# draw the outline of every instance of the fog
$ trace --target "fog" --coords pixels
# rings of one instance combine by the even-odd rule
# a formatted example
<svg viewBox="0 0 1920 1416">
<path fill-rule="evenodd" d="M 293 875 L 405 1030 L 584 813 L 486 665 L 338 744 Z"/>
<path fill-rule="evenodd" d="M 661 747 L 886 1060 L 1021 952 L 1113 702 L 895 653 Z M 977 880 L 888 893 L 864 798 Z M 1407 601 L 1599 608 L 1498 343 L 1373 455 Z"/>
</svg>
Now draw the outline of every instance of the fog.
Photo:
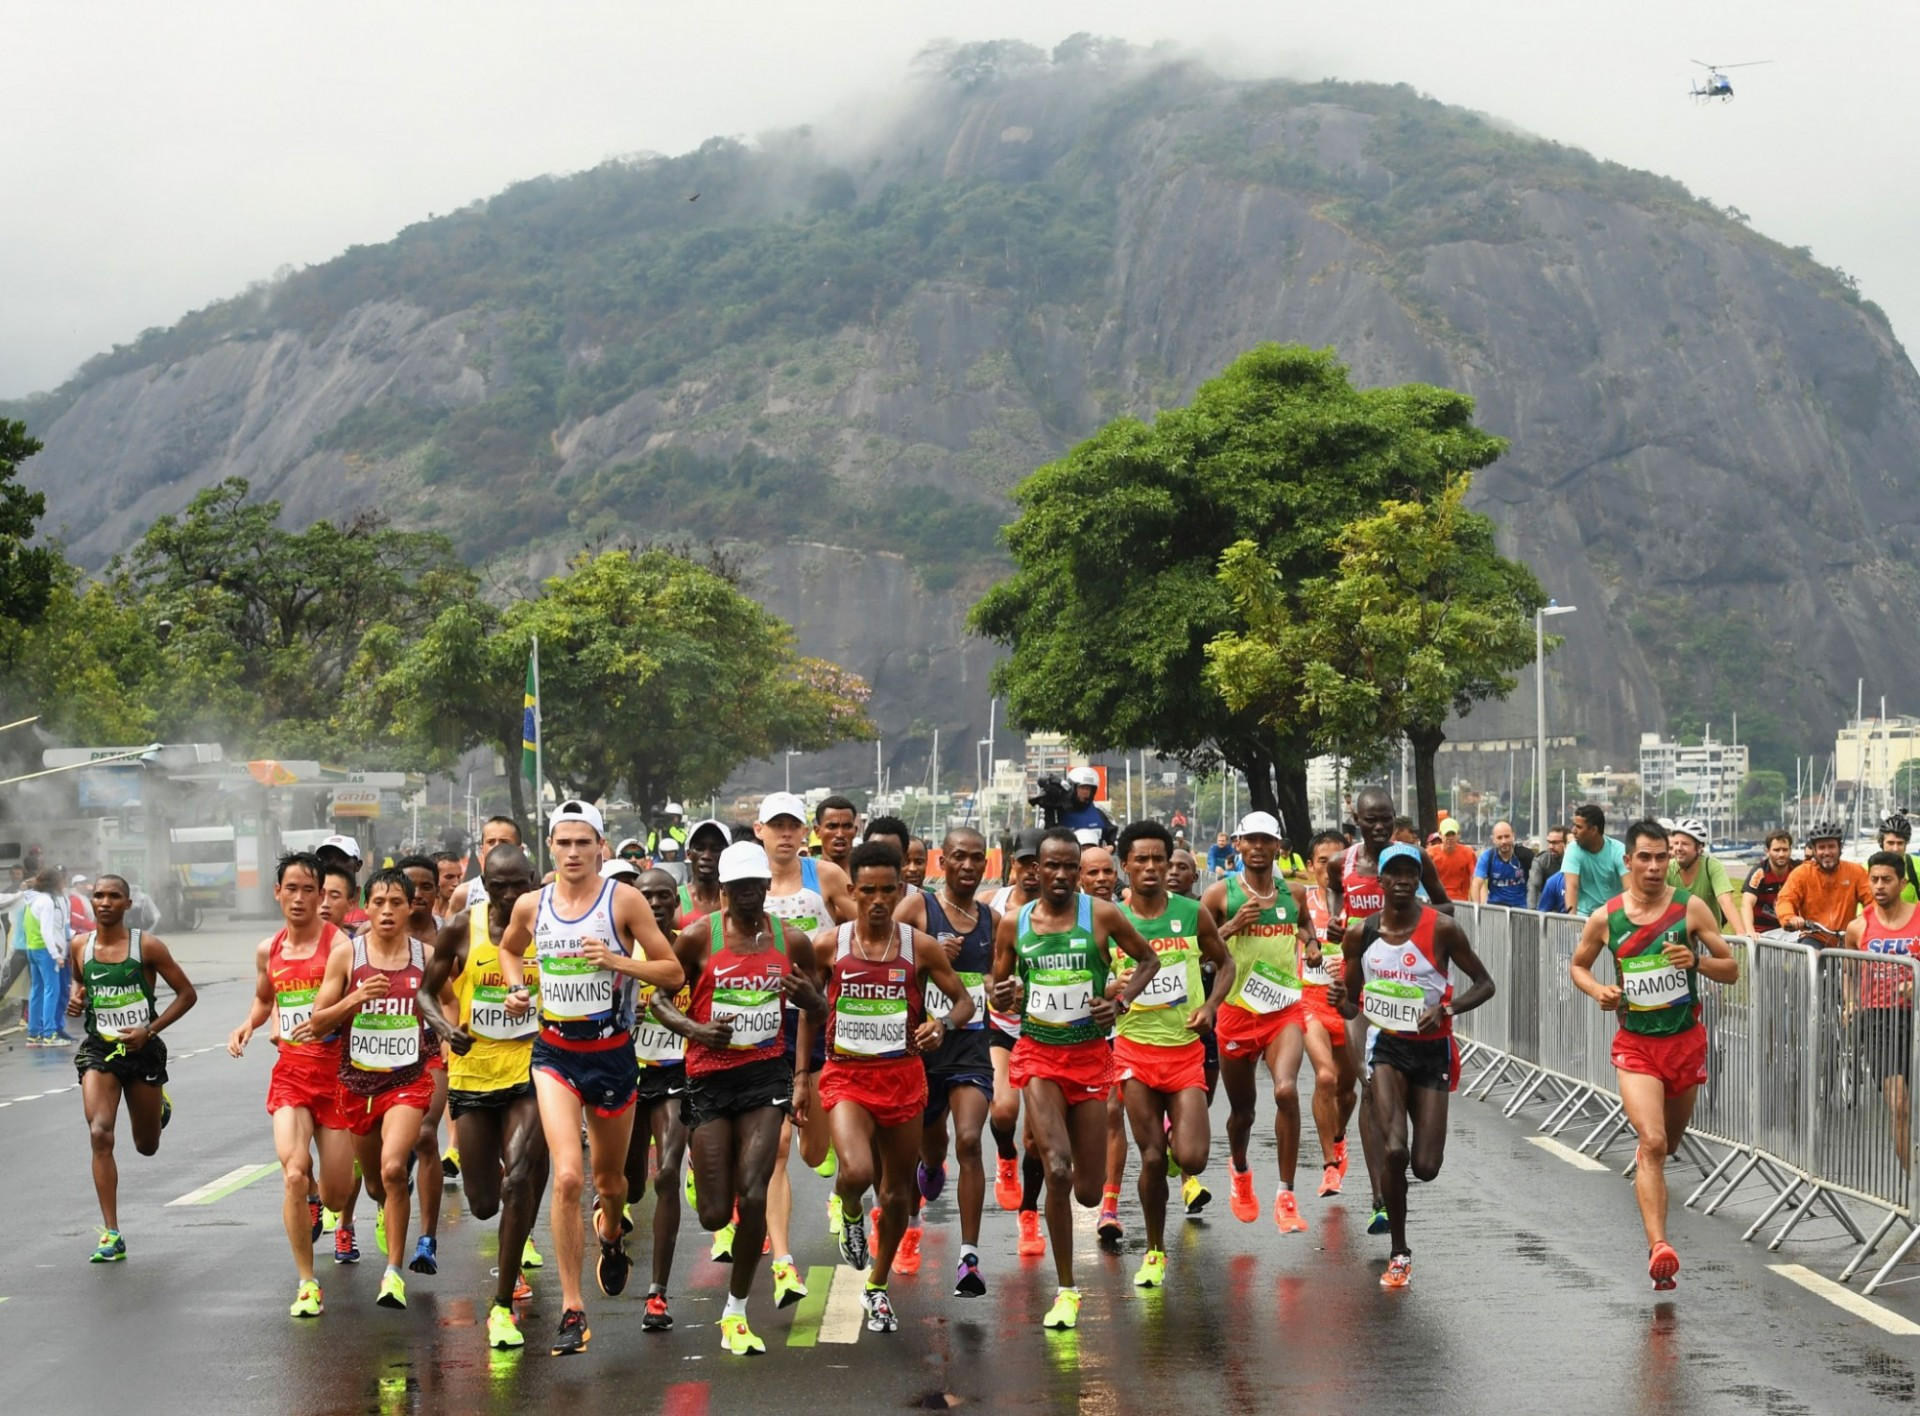
<svg viewBox="0 0 1920 1416">
<path fill-rule="evenodd" d="M 1913 54 L 1920 10 L 1881 3 L 1698 0 L 1685 8 L 1636 0 L 1580 8 L 1509 0 L 1380 0 L 1361 8 L 1192 0 L 1180 7 L 1115 0 L 1096 5 L 1037 0 L 905 5 L 866 0 L 639 7 L 628 0 L 418 0 L 154 5 L 123 0 L 14 0 L 7 8 L 8 81 L 0 93 L 0 153 L 9 187 L 0 259 L 0 397 L 54 387 L 87 357 L 290 265 L 315 263 L 533 175 L 580 170 L 619 152 L 684 150 L 715 134 L 748 136 L 867 107 L 855 101 L 895 90 L 918 51 L 934 38 L 1019 38 L 1047 47 L 1080 30 L 1189 47 L 1230 73 L 1401 82 L 1599 155 L 1680 178 L 1698 193 L 1748 212 L 1756 228 L 1853 273 L 1910 339 L 1920 328 L 1920 266 L 1910 257 L 1920 198 L 1912 143 L 1920 101 L 1906 71 L 1876 61 Z M 1691 102 L 1692 60 L 1775 62 L 1732 72 L 1739 98 L 1726 105 Z"/>
</svg>

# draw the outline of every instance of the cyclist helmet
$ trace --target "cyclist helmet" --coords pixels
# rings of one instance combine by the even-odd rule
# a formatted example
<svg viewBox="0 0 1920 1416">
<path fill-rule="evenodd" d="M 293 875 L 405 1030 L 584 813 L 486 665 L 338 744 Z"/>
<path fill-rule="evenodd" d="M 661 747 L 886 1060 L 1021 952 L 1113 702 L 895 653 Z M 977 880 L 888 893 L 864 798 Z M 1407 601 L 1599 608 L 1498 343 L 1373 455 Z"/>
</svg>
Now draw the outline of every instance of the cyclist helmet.
<svg viewBox="0 0 1920 1416">
<path fill-rule="evenodd" d="M 1844 841 L 1846 831 L 1839 825 L 1829 821 L 1822 821 L 1814 824 L 1808 831 L 1805 840 L 1810 845 L 1822 840 Z"/>
<path fill-rule="evenodd" d="M 1881 836 L 1893 834 L 1903 841 L 1910 841 L 1912 836 L 1912 823 L 1904 813 L 1896 813 L 1885 818 L 1880 822 L 1878 830 Z"/>
<path fill-rule="evenodd" d="M 1670 831 L 1688 835 L 1703 847 L 1709 845 L 1709 834 L 1703 823 L 1693 818 L 1680 818 L 1669 823 Z"/>
<path fill-rule="evenodd" d="M 1078 786 L 1098 787 L 1100 779 L 1098 774 L 1092 767 L 1082 766 L 1071 769 L 1067 775 L 1067 780 L 1071 785 Z"/>
</svg>

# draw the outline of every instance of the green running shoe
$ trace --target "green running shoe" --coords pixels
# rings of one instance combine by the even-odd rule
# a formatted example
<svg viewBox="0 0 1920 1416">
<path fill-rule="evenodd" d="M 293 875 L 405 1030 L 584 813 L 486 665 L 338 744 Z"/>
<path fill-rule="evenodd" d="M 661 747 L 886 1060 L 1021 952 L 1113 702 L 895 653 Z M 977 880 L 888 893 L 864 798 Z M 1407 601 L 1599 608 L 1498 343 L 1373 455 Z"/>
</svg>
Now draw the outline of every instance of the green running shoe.
<svg viewBox="0 0 1920 1416">
<path fill-rule="evenodd" d="M 724 1263 L 731 1263 L 733 1259 L 733 1246 L 736 1230 L 736 1225 L 729 1223 L 714 1233 L 710 1254 L 710 1258 L 715 1262 Z"/>
<path fill-rule="evenodd" d="M 529 1237 L 523 1244 L 521 1263 L 522 1269 L 536 1269 L 544 1266 L 544 1259 Z"/>
<path fill-rule="evenodd" d="M 173 1114 L 173 1105 L 170 1095 L 163 1086 L 162 1091 L 163 1102 L 160 1125 L 163 1130 L 169 1125 Z"/>
<path fill-rule="evenodd" d="M 1148 1250 L 1143 1261 L 1133 1278 L 1135 1286 L 1146 1288 L 1164 1287 L 1166 1275 L 1166 1259 L 1163 1251 Z"/>
<path fill-rule="evenodd" d="M 309 1279 L 299 1283 L 295 1300 L 290 1307 L 290 1315 L 296 1317 L 318 1317 L 324 1310 L 321 1288 L 317 1281 Z"/>
<path fill-rule="evenodd" d="M 1384 1207 L 1373 1210 L 1366 1232 L 1371 1235 L 1387 1234 L 1390 1229 L 1390 1221 Z"/>
<path fill-rule="evenodd" d="M 387 1228 L 384 1210 L 384 1203 L 376 1209 L 375 1241 L 377 1250 L 382 1257 L 386 1257 L 387 1249 Z"/>
<path fill-rule="evenodd" d="M 517 1349 L 524 1345 L 524 1337 L 520 1330 L 518 1320 L 511 1308 L 496 1305 L 491 1308 L 488 1319 L 487 1334 L 489 1347 L 496 1349 Z"/>
<path fill-rule="evenodd" d="M 723 1350 L 735 1356 L 762 1355 L 767 1351 L 764 1342 L 752 1333 L 744 1316 L 722 1317 L 720 1327 Z"/>
<path fill-rule="evenodd" d="M 1043 1326 L 1049 1329 L 1066 1330 L 1076 1328 L 1081 1305 L 1081 1296 L 1077 1289 L 1061 1289 L 1054 1303 L 1043 1319 Z"/>
<path fill-rule="evenodd" d="M 808 1296 L 808 1289 L 802 1281 L 795 1264 L 776 1261 L 771 1266 L 775 1300 L 777 1308 L 784 1308 L 800 1301 Z"/>
<path fill-rule="evenodd" d="M 695 1176 L 690 1162 L 686 1170 L 683 1186 L 683 1192 L 687 1206 L 692 1207 L 697 1206 L 697 1194 Z"/>
<path fill-rule="evenodd" d="M 107 1263 L 124 1261 L 126 1254 L 126 1249 L 120 1231 L 113 1229 L 102 1231 L 97 1249 L 90 1256 L 90 1263 Z"/>
<path fill-rule="evenodd" d="M 817 1166 L 813 1167 L 817 1174 L 825 1178 L 833 1178 L 837 1173 L 837 1154 L 831 1144 L 828 1151 L 822 1162 Z"/>
<path fill-rule="evenodd" d="M 394 1309 L 403 1309 L 407 1306 L 404 1280 L 397 1271 L 389 1269 L 383 1277 L 376 1300 L 377 1305 Z"/>
</svg>

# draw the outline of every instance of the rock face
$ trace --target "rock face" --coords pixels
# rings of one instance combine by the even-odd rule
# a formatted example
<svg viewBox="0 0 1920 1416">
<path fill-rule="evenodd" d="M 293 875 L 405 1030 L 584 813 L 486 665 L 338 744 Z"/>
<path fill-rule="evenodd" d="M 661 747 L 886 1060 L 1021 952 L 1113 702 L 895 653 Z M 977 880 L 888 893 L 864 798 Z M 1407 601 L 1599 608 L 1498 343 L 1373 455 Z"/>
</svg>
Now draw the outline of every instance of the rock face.
<svg viewBox="0 0 1920 1416">
<path fill-rule="evenodd" d="M 1109 417 L 1167 407 L 1258 341 L 1335 345 L 1362 384 L 1422 380 L 1464 389 L 1512 452 L 1477 478 L 1475 499 L 1559 600 L 1578 605 L 1553 668 L 1555 732 L 1574 731 L 1591 761 L 1629 761 L 1639 731 L 1741 719 L 1758 752 L 1805 750 L 1850 710 L 1855 679 L 1910 711 L 1920 700 L 1920 586 L 1908 540 L 1920 515 L 1920 381 L 1881 315 L 1837 276 L 1663 181 L 1516 135 L 1396 89 L 1233 84 L 1188 67 L 1057 56 L 932 77 L 912 112 L 856 164 L 803 134 L 764 154 L 734 151 L 698 209 L 716 234 L 789 226 L 803 258 L 819 210 L 787 196 L 809 172 L 856 215 L 892 191 L 1004 191 L 1085 208 L 1083 255 L 1069 276 L 1006 279 L 965 256 L 816 329 L 778 326 L 714 344 L 666 377 L 596 401 L 559 399 L 457 446 L 494 478 L 438 483 L 456 430 L 542 385 L 510 290 L 424 293 L 391 272 L 352 299 L 324 267 L 97 360 L 68 387 L 24 410 L 47 448 L 24 468 L 76 556 L 96 564 L 200 488 L 237 473 L 305 520 L 381 500 L 407 519 L 462 531 L 478 551 L 549 563 L 588 532 L 646 533 L 658 507 L 581 520 L 576 494 L 596 474 L 675 448 L 724 460 L 749 449 L 830 472 L 847 494 L 849 552 L 749 537 L 758 591 L 798 625 L 804 648 L 869 676 L 898 780 L 924 772 L 930 728 L 940 727 L 945 771 L 972 777 L 974 740 L 986 731 L 989 648 L 963 636 L 964 609 L 996 568 L 989 553 L 937 592 L 859 533 L 867 506 L 934 488 L 986 519 L 1005 519 L 1005 489 Z M 439 240 L 451 264 L 527 209 L 552 204 L 562 253 L 597 260 L 608 238 L 564 218 L 586 183 L 673 184 L 687 174 L 667 162 L 539 184 L 402 235 L 400 253 Z M 542 345 L 565 378 L 586 378 L 620 346 L 574 313 Z M 1531 728 L 1531 687 L 1456 727 L 1455 738 L 1524 737 Z M 836 756 L 836 778 L 869 780 L 872 749 Z"/>
</svg>

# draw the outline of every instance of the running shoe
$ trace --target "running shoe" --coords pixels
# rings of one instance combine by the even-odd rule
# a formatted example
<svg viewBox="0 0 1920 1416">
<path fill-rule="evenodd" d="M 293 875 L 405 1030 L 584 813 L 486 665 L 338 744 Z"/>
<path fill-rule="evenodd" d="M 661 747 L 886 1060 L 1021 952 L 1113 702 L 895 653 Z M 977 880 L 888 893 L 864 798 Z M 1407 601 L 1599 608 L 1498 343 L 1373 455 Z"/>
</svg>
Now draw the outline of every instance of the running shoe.
<svg viewBox="0 0 1920 1416">
<path fill-rule="evenodd" d="M 997 1159 L 994 1187 L 995 1199 L 1003 1211 L 1014 1212 L 1018 1210 L 1021 1197 L 1021 1188 L 1018 1157 Z"/>
<path fill-rule="evenodd" d="M 337 1233 L 340 1227 L 343 1216 L 339 1211 L 328 1209 L 323 1206 L 322 1217 L 323 1233 Z"/>
<path fill-rule="evenodd" d="M 624 1206 L 621 1218 L 621 1231 L 623 1236 L 632 1232 L 633 1224 L 631 1217 L 631 1204 Z M 596 1196 L 592 1204 L 592 1212 L 597 1217 L 601 1210 L 601 1200 Z"/>
<path fill-rule="evenodd" d="M 317 1241 L 323 1232 L 323 1220 L 322 1207 L 317 1198 L 309 1198 L 308 1206 L 311 1223 L 311 1239 Z"/>
<path fill-rule="evenodd" d="M 394 1309 L 403 1309 L 407 1306 L 404 1281 L 397 1271 L 390 1269 L 383 1275 L 376 1300 L 377 1305 Z"/>
<path fill-rule="evenodd" d="M 1062 1289 L 1043 1319 L 1043 1327 L 1050 1329 L 1067 1330 L 1076 1328 L 1081 1305 L 1081 1296 L 1077 1289 Z"/>
<path fill-rule="evenodd" d="M 772 1254 L 771 1236 L 770 1233 L 763 1236 L 763 1243 L 761 1253 L 763 1258 Z"/>
<path fill-rule="evenodd" d="M 762 1355 L 767 1351 L 764 1342 L 751 1332 L 744 1315 L 722 1317 L 720 1324 L 722 1350 L 736 1356 Z"/>
<path fill-rule="evenodd" d="M 667 1296 L 662 1293 L 653 1293 L 648 1296 L 641 1322 L 642 1330 L 653 1331 L 669 1331 L 673 1325 Z"/>
<path fill-rule="evenodd" d="M 1649 1264 L 1649 1274 L 1654 1291 L 1668 1291 L 1677 1288 L 1676 1278 L 1681 1266 L 1679 1257 L 1668 1241 L 1663 1240 L 1656 1243 L 1650 1251 Z"/>
<path fill-rule="evenodd" d="M 1142 1263 L 1133 1278 L 1135 1286 L 1146 1288 L 1156 1288 L 1164 1286 L 1166 1274 L 1166 1262 L 1164 1252 L 1150 1249 L 1145 1255 Z"/>
<path fill-rule="evenodd" d="M 843 1234 L 843 1220 L 838 1199 L 837 1192 L 830 1191 L 827 1197 L 828 1221 L 830 1236 L 837 1239 Z"/>
<path fill-rule="evenodd" d="M 776 1307 L 785 1308 L 808 1297 L 808 1290 L 801 1279 L 798 1269 L 793 1263 L 777 1261 L 770 1266 Z"/>
<path fill-rule="evenodd" d="M 534 1296 L 534 1291 L 523 1274 L 516 1276 L 514 1291 L 512 1295 L 512 1302 L 517 1304 L 531 1302 Z"/>
<path fill-rule="evenodd" d="M 300 1281 L 297 1290 L 296 1297 L 290 1307 L 290 1314 L 295 1317 L 317 1317 L 324 1311 L 324 1307 L 321 1288 L 317 1281 L 309 1279 Z"/>
<path fill-rule="evenodd" d="M 437 1241 L 431 1236 L 420 1236 L 417 1241 L 415 1253 L 408 1266 L 410 1271 L 426 1275 L 437 1275 Z"/>
<path fill-rule="evenodd" d="M 608 1297 L 618 1296 L 625 1290 L 632 1268 L 632 1261 L 624 1249 L 624 1236 L 610 1241 L 604 1239 L 600 1240 L 600 1256 L 596 1265 L 596 1278 L 601 1291 Z"/>
<path fill-rule="evenodd" d="M 844 1217 L 842 1233 L 839 1238 L 839 1252 L 844 1262 L 856 1270 L 864 1270 L 868 1268 L 870 1260 L 866 1229 L 866 1217 L 857 1211 L 852 1216 Z"/>
<path fill-rule="evenodd" d="M 361 1257 L 361 1252 L 357 1244 L 353 1225 L 342 1225 L 334 1231 L 334 1262 L 338 1265 L 359 1263 Z"/>
<path fill-rule="evenodd" d="M 1259 1218 L 1259 1205 L 1254 1190 L 1251 1172 L 1236 1170 L 1229 1166 L 1230 1189 L 1230 1209 L 1236 1219 L 1244 1223 L 1253 1223 Z"/>
<path fill-rule="evenodd" d="M 521 1263 L 523 1269 L 544 1267 L 544 1258 L 535 1247 L 530 1237 L 523 1244 Z"/>
<path fill-rule="evenodd" d="M 737 1226 L 730 1222 L 714 1233 L 709 1257 L 716 1263 L 731 1263 L 733 1259 L 733 1245 Z"/>
<path fill-rule="evenodd" d="M 830 1143 L 826 1156 L 820 1164 L 814 1167 L 815 1172 L 824 1178 L 833 1178 L 837 1173 L 837 1153 Z"/>
<path fill-rule="evenodd" d="M 376 1211 L 376 1249 L 384 1257 L 387 1252 L 387 1226 L 385 1216 L 385 1207 L 383 1203 Z"/>
<path fill-rule="evenodd" d="M 1183 1181 L 1181 1193 L 1187 1217 L 1191 1219 L 1199 1217 L 1211 1201 L 1212 1195 L 1210 1189 L 1195 1176 L 1189 1176 Z"/>
<path fill-rule="evenodd" d="M 1410 1254 L 1397 1254 L 1391 1257 L 1388 1267 L 1381 1276 L 1380 1283 L 1383 1289 L 1398 1290 L 1407 1288 L 1411 1282 L 1412 1262 Z"/>
<path fill-rule="evenodd" d="M 1380 1235 L 1390 1232 L 1390 1219 L 1384 1207 L 1376 1207 L 1372 1212 L 1366 1232 L 1371 1235 Z"/>
<path fill-rule="evenodd" d="M 453 1179 L 458 1177 L 460 1173 L 459 1151 L 457 1147 L 449 1147 L 441 1159 L 441 1167 L 444 1178 Z"/>
<path fill-rule="evenodd" d="M 929 1202 L 937 1200 L 944 1190 L 947 1178 L 947 1168 L 944 1163 L 936 1170 L 930 1170 L 923 1161 L 916 1164 L 916 1181 L 919 1192 L 923 1199 Z"/>
<path fill-rule="evenodd" d="M 170 1094 L 163 1086 L 162 1091 L 162 1107 L 160 1123 L 162 1130 L 167 1128 L 172 1118 L 174 1109 Z"/>
<path fill-rule="evenodd" d="M 917 1223 L 905 1231 L 897 1248 L 892 1267 L 892 1272 L 905 1276 L 916 1275 L 920 1269 L 922 1258 L 921 1250 L 922 1228 Z"/>
<path fill-rule="evenodd" d="M 863 1292 L 862 1302 L 866 1315 L 866 1329 L 873 1332 L 893 1332 L 898 1330 L 898 1321 L 891 1304 L 889 1296 L 885 1289 L 869 1288 Z"/>
<path fill-rule="evenodd" d="M 1336 1164 L 1330 1162 L 1324 1166 L 1322 1181 L 1318 1192 L 1321 1197 L 1338 1195 L 1341 1190 L 1343 1177 L 1339 1168 Z"/>
<path fill-rule="evenodd" d="M 1035 1210 L 1022 1210 L 1018 1212 L 1019 1235 L 1016 1253 L 1024 1257 L 1044 1256 L 1046 1250 L 1046 1242 L 1042 1232 L 1039 1212 Z"/>
<path fill-rule="evenodd" d="M 1290 1189 L 1281 1189 L 1276 1196 L 1274 1217 L 1276 1226 L 1281 1233 L 1307 1232 L 1309 1225 L 1299 1213 L 1296 1197 Z"/>
<path fill-rule="evenodd" d="M 869 1222 L 873 1233 L 877 1236 L 877 1232 L 880 1226 L 881 1216 L 881 1209 L 877 1204 L 869 1210 Z"/>
<path fill-rule="evenodd" d="M 1103 1199 L 1096 1226 L 1098 1237 L 1102 1240 L 1116 1245 L 1123 1238 L 1124 1230 L 1117 1211 L 1118 1197 L 1114 1194 L 1107 1194 Z"/>
<path fill-rule="evenodd" d="M 690 1162 L 687 1167 L 683 1184 L 683 1192 L 686 1204 L 690 1207 L 697 1207 L 697 1192 L 695 1176 Z"/>
<path fill-rule="evenodd" d="M 107 1229 L 101 1233 L 99 1245 L 90 1257 L 90 1263 L 107 1263 L 123 1261 L 127 1254 L 123 1239 L 119 1231 L 115 1229 Z"/>
<path fill-rule="evenodd" d="M 1333 1148 L 1332 1163 L 1336 1165 L 1343 1180 L 1348 1172 L 1348 1143 L 1344 1136 L 1335 1141 Z"/>
<path fill-rule="evenodd" d="M 591 1338 L 584 1311 L 577 1309 L 568 1309 L 563 1314 L 551 1350 L 551 1355 L 558 1356 L 577 1354 L 585 1350 Z"/>
<path fill-rule="evenodd" d="M 953 1296 L 977 1297 L 986 1294 L 986 1285 L 977 1255 L 967 1254 L 958 1263 Z"/>
<path fill-rule="evenodd" d="M 43 1038 L 41 1045 L 46 1048 L 68 1048 L 76 1045 L 77 1039 L 64 1033 L 60 1033 Z"/>
<path fill-rule="evenodd" d="M 520 1329 L 518 1318 L 511 1307 L 504 1307 L 496 1304 L 490 1309 L 487 1326 L 488 1347 L 496 1349 L 516 1349 L 524 1346 L 524 1337 Z"/>
</svg>

